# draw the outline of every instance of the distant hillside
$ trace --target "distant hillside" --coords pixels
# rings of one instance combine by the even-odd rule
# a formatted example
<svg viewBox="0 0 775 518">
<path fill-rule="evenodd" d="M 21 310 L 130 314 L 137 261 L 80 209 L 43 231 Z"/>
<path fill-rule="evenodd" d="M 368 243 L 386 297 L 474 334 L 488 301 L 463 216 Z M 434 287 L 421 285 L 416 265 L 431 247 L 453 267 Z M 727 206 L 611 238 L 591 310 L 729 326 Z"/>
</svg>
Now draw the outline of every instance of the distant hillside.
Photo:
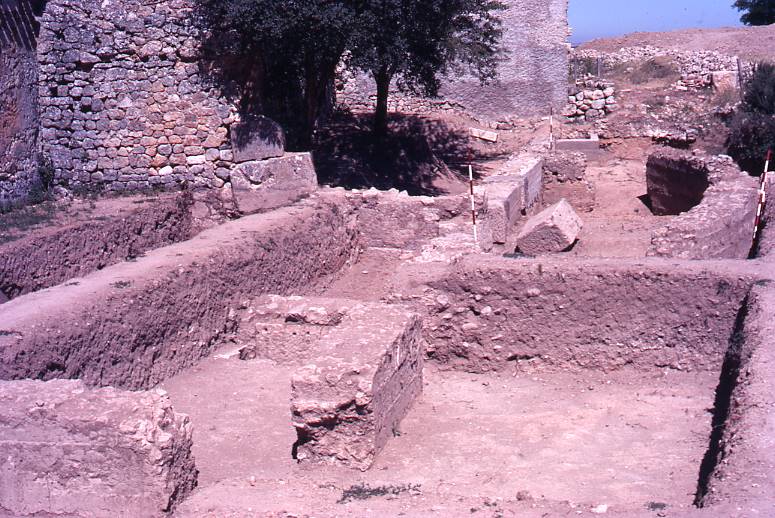
<svg viewBox="0 0 775 518">
<path fill-rule="evenodd" d="M 579 49 L 590 49 L 607 52 L 612 52 L 624 47 L 643 46 L 648 45 L 664 48 L 671 48 L 694 51 L 701 50 L 713 50 L 730 55 L 736 55 L 746 60 L 775 60 L 775 24 L 767 26 L 757 27 L 704 29 L 691 29 L 657 33 L 639 32 L 617 37 L 597 39 L 580 45 Z"/>
</svg>

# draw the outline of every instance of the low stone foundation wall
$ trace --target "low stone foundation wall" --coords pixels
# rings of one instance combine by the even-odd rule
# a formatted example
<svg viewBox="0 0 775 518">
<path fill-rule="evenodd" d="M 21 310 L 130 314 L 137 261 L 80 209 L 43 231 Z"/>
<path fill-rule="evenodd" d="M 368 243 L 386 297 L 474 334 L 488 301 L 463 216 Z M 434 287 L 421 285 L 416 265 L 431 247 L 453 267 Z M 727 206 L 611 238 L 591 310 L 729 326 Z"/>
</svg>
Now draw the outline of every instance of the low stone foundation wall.
<svg viewBox="0 0 775 518">
<path fill-rule="evenodd" d="M 416 248 L 422 242 L 439 236 L 439 223 L 459 215 L 467 209 L 467 198 L 463 196 L 442 196 L 438 197 L 420 196 L 412 196 L 396 190 L 384 191 L 370 189 L 361 192 L 347 191 L 346 196 L 350 204 L 356 212 L 362 245 L 368 247 Z"/>
<path fill-rule="evenodd" d="M 0 291 L 12 298 L 59 284 L 69 279 L 84 276 L 92 272 L 122 261 L 135 259 L 151 249 L 189 239 L 196 230 L 192 224 L 192 200 L 187 194 L 146 199 L 137 198 L 132 210 L 124 210 L 115 215 L 86 220 L 76 224 L 33 232 L 26 237 L 0 245 Z"/>
<path fill-rule="evenodd" d="M 126 392 L 108 388 L 94 390 L 85 388 L 80 381 L 56 380 L 51 382 L 31 381 L 0 382 L 0 513 L 4 516 L 109 516 L 164 517 L 196 486 L 197 473 L 191 453 L 192 428 L 187 416 L 176 414 L 164 392 Z"/>
<path fill-rule="evenodd" d="M 738 312 L 755 278 L 718 265 L 712 270 L 698 263 L 683 265 L 658 261 L 640 264 L 624 261 L 586 261 L 572 263 L 481 257 L 462 260 L 446 278 L 430 283 L 436 291 L 425 327 L 429 358 L 447 367 L 477 372 L 522 368 L 614 370 L 628 366 L 641 369 L 716 370 L 720 368 Z"/>
<path fill-rule="evenodd" d="M 544 183 L 542 198 L 545 205 L 552 205 L 564 199 L 570 203 L 577 212 L 591 212 L 595 209 L 596 197 L 596 192 L 592 183 L 586 180 L 587 159 L 585 153 L 563 152 L 554 152 L 544 157 L 543 173 Z"/>
<path fill-rule="evenodd" d="M 245 297 L 266 293 L 306 293 L 327 276 L 337 273 L 357 252 L 357 235 L 351 215 L 338 207 L 343 203 L 341 194 L 315 197 L 294 206 L 263 214 L 246 217 L 206 231 L 191 240 L 153 251 L 135 261 L 109 267 L 72 283 L 22 297 L 0 306 L 0 378 L 81 378 L 91 385 L 112 385 L 127 388 L 146 388 L 195 363 L 210 352 L 219 337 L 234 327 L 235 311 Z"/>
<path fill-rule="evenodd" d="M 720 157 L 695 156 L 685 151 L 666 149 L 651 156 L 648 163 L 647 176 L 653 206 L 661 213 L 682 213 L 667 225 L 655 232 L 647 255 L 687 259 L 747 258 L 752 246 L 753 227 L 758 201 L 756 180 L 740 170 L 731 160 Z M 704 185 L 708 185 L 706 190 L 701 189 Z"/>
</svg>

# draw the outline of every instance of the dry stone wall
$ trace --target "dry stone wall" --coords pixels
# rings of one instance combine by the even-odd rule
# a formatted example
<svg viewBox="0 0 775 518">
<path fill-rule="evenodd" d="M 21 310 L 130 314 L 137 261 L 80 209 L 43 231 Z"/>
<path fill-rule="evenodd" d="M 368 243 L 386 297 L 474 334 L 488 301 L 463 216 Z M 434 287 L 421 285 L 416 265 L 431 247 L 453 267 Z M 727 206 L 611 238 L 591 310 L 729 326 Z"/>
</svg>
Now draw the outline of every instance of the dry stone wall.
<svg viewBox="0 0 775 518">
<path fill-rule="evenodd" d="M 234 110 L 219 95 L 219 91 L 207 85 L 196 62 L 197 50 L 191 3 L 187 0 L 150 1 L 146 0 L 99 1 L 51 0 L 42 15 L 38 51 L 40 71 L 41 150 L 53 163 L 56 184 L 69 189 L 129 191 L 172 186 L 185 181 L 198 186 L 222 187 L 232 165 L 232 154 L 227 138 L 228 126 L 234 119 Z"/>
<path fill-rule="evenodd" d="M 4 0 L 0 5 L 0 210 L 25 201 L 35 192 L 40 190 L 40 179 L 35 148 L 38 130 L 36 85 L 37 81 L 37 67 L 35 55 L 36 11 L 38 7 L 27 0 Z"/>
</svg>

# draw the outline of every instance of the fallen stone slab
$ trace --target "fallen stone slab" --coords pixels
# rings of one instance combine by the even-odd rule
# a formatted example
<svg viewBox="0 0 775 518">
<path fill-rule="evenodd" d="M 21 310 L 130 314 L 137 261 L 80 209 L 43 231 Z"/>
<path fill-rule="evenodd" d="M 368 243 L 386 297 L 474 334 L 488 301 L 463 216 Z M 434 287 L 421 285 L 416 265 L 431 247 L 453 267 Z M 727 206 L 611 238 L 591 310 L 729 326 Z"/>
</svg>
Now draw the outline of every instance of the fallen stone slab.
<svg viewBox="0 0 775 518">
<path fill-rule="evenodd" d="M 247 214 L 258 213 L 288 205 L 315 192 L 318 187 L 317 177 L 311 154 L 307 153 L 298 153 L 265 160 L 245 162 L 235 167 L 230 176 L 231 187 L 235 204 L 240 213 Z"/>
<path fill-rule="evenodd" d="M 711 83 L 715 91 L 719 92 L 724 91 L 738 91 L 740 85 L 738 72 L 734 71 L 716 71 L 711 73 Z"/>
<path fill-rule="evenodd" d="M 14 516 L 134 516 L 157 517 L 166 516 L 196 486 L 197 472 L 191 452 L 192 428 L 187 416 L 175 413 L 164 391 L 126 392 L 111 388 L 87 389 L 81 381 L 57 380 L 48 382 L 25 380 L 0 383 L 0 509 Z"/>
<path fill-rule="evenodd" d="M 110 385 L 133 389 L 151 387 L 208 355 L 221 337 L 234 329 L 237 309 L 246 298 L 266 293 L 305 293 L 324 283 L 357 254 L 357 235 L 354 216 L 341 208 L 345 203 L 343 193 L 332 192 L 325 195 L 321 194 L 290 207 L 239 219 L 205 231 L 191 240 L 155 250 L 132 262 L 121 263 L 61 285 L 17 298 L 0 306 L 0 379 L 40 378 L 81 378 L 90 385 Z"/>
<path fill-rule="evenodd" d="M 394 432 L 422 389 L 423 352 L 420 339 L 422 326 L 420 316 L 400 306 L 335 299 L 267 296 L 256 302 L 246 320 L 241 323 L 240 340 L 253 341 L 256 357 L 266 358 L 285 363 L 305 362 L 292 376 L 291 412 L 298 439 L 294 448 L 296 458 L 301 462 L 335 464 L 363 470 L 368 469 Z"/>
<path fill-rule="evenodd" d="M 517 236 L 516 243 L 518 248 L 523 254 L 531 256 L 560 252 L 569 248 L 576 240 L 584 224 L 568 202 L 563 199 L 530 219 Z"/>
<path fill-rule="evenodd" d="M 230 131 L 234 161 L 238 163 L 284 156 L 285 140 L 285 135 L 280 125 L 267 117 L 259 115 L 246 117 L 231 126 Z"/>
</svg>

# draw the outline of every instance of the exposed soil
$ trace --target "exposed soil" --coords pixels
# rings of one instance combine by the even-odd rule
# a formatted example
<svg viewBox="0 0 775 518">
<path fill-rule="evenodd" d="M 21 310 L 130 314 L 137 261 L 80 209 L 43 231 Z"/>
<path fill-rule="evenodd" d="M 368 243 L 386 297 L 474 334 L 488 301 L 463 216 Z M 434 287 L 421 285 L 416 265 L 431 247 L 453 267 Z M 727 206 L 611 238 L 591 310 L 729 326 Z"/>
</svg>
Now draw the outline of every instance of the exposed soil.
<svg viewBox="0 0 775 518">
<path fill-rule="evenodd" d="M 494 507 L 517 506 L 584 511 L 606 504 L 612 512 L 643 511 L 656 502 L 674 510 L 690 508 L 696 488 L 699 464 L 706 449 L 716 375 L 667 372 L 661 376 L 645 376 L 631 371 L 610 375 L 577 376 L 560 374 L 538 377 L 517 372 L 498 375 L 476 375 L 439 371 L 426 365 L 424 393 L 369 472 L 317 467 L 313 469 L 301 468 L 290 456 L 295 433 L 289 422 L 290 367 L 263 360 L 240 361 L 235 351 L 226 350 L 162 385 L 171 393 L 175 409 L 190 414 L 195 428 L 194 452 L 200 472 L 200 488 L 178 511 L 178 516 L 251 516 L 259 510 L 267 516 L 284 511 L 317 516 L 350 516 L 419 515 L 434 512 L 447 516 L 471 516 L 474 507 L 494 517 Z M 346 499 L 348 488 L 382 488 L 386 494 L 365 495 Z"/>
<path fill-rule="evenodd" d="M 735 27 L 711 29 L 690 29 L 667 32 L 637 32 L 617 37 L 593 40 L 578 46 L 582 49 L 592 49 L 610 52 L 626 47 L 651 45 L 662 48 L 671 48 L 680 50 L 699 51 L 714 50 L 725 54 L 741 56 L 741 58 L 754 60 L 771 59 L 775 58 L 775 25 L 756 27 Z"/>
</svg>

